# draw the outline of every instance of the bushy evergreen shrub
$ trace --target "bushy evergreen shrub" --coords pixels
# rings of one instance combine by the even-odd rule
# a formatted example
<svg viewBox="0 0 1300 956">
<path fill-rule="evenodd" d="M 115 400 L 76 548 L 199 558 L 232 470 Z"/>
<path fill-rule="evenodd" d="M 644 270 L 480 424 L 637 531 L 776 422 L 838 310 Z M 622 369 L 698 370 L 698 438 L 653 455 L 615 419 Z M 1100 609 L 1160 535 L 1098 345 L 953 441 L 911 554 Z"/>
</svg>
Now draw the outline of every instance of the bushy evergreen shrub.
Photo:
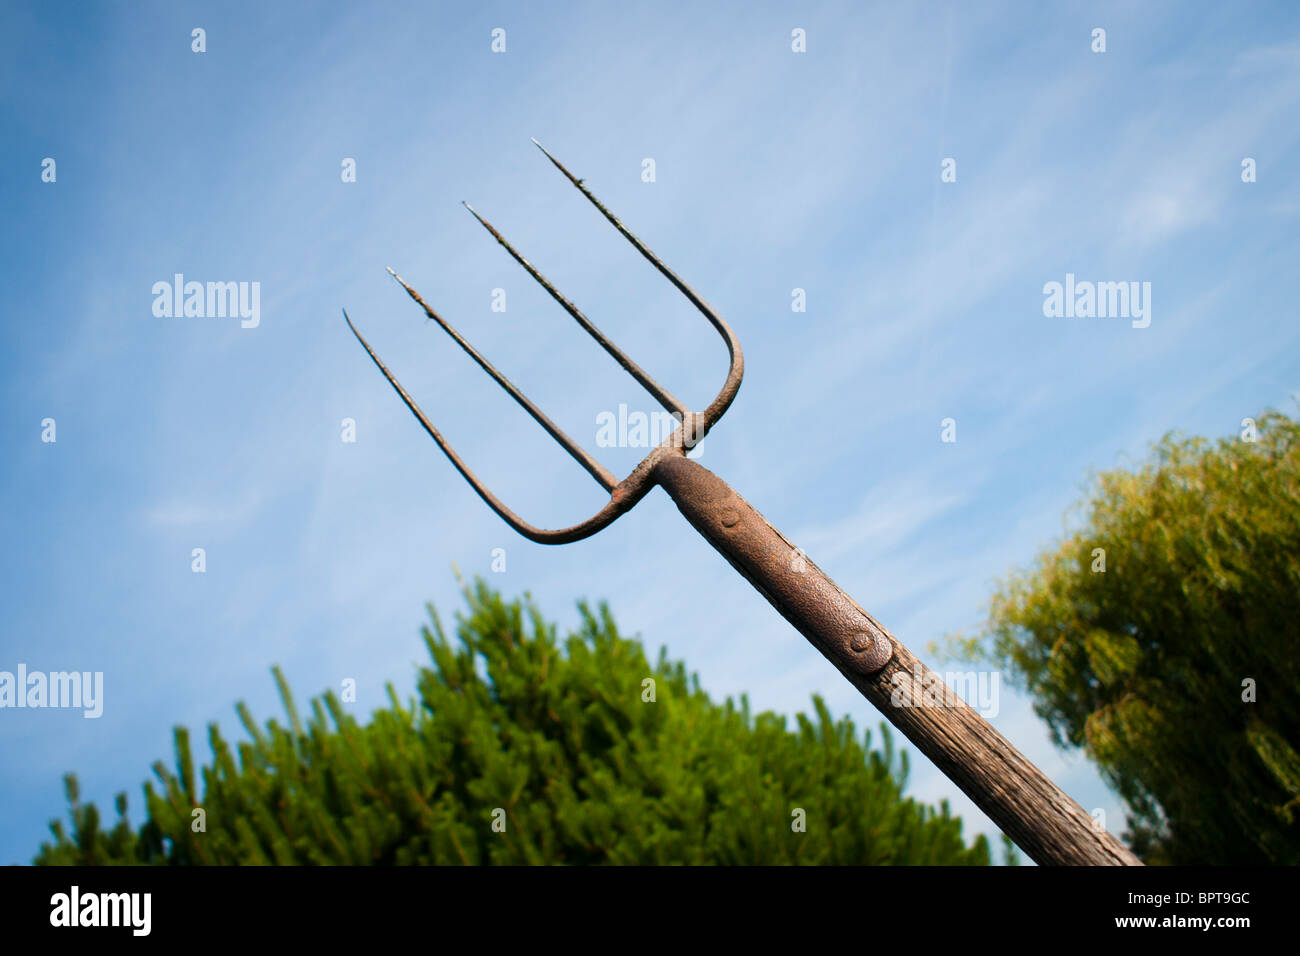
<svg viewBox="0 0 1300 956">
<path fill-rule="evenodd" d="M 640 642 L 621 637 L 607 606 L 581 606 L 581 627 L 561 643 L 530 599 L 508 601 L 479 581 L 466 590 L 468 613 L 457 616 L 456 642 L 449 641 L 432 607 L 424 635 L 433 665 L 418 672 L 418 699 L 402 703 L 389 685 L 390 707 L 376 711 L 365 725 L 346 712 L 332 691 L 311 702 L 311 717 L 303 723 L 279 668 L 273 670 L 287 713 L 287 725 L 272 720 L 260 727 L 242 703 L 236 708 L 249 740 L 232 746 L 213 724 L 208 731 L 213 760 L 196 775 L 189 732 L 175 730 L 175 770 L 155 763 L 156 783 L 145 784 L 146 821 L 136 830 L 128 823 L 125 794 L 117 798 L 117 825 L 103 830 L 97 808 L 79 801 L 75 777 L 68 778 L 72 831 L 55 822 L 37 864 L 815 864 L 987 864 L 991 853 L 983 835 L 968 845 L 945 802 L 937 810 L 902 796 L 908 764 L 882 723 L 878 749 L 847 720 L 835 721 L 818 697 L 811 717 L 799 714 L 793 727 L 773 713 L 750 714 L 747 701 L 713 703 L 679 661 L 648 663 Z M 194 831 L 194 809 L 204 810 L 206 831 Z"/>
</svg>

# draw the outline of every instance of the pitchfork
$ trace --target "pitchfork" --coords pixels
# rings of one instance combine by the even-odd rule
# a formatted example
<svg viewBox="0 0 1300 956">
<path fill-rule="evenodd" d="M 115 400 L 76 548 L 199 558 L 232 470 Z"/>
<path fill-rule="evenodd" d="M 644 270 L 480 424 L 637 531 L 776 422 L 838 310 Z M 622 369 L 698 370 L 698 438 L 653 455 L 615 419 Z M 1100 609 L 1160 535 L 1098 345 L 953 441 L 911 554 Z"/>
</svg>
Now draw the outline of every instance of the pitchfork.
<svg viewBox="0 0 1300 956">
<path fill-rule="evenodd" d="M 702 413 L 693 413 L 606 337 L 488 222 L 466 203 L 466 208 L 537 282 L 681 424 L 621 481 L 565 434 L 396 273 L 388 270 L 408 294 L 611 495 L 607 504 L 587 521 L 561 530 L 543 530 L 526 523 L 498 500 L 468 468 L 343 313 L 352 332 L 416 418 L 481 498 L 518 533 L 541 544 L 563 544 L 592 536 L 634 506 L 657 484 L 665 490 L 689 522 L 913 744 L 955 782 L 1023 851 L 1039 864 L 1140 865 L 1136 857 L 1057 787 L 964 701 L 945 690 L 939 679 L 724 481 L 686 455 L 719 421 L 736 396 L 743 374 L 743 350 L 728 324 L 609 211 L 588 188 L 534 139 L 534 143 L 595 208 L 710 321 L 728 347 L 731 365 L 720 392 Z"/>
</svg>

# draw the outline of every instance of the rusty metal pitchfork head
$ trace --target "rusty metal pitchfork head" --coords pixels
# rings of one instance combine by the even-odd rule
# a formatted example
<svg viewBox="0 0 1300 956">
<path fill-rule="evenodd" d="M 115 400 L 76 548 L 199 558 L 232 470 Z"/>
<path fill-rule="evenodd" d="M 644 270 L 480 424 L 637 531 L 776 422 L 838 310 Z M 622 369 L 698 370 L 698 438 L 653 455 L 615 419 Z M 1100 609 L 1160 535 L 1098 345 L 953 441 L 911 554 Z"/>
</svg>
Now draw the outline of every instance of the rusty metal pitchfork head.
<svg viewBox="0 0 1300 956">
<path fill-rule="evenodd" d="M 485 502 L 513 528 L 531 540 L 546 544 L 561 544 L 580 540 L 600 531 L 640 501 L 655 484 L 654 467 L 667 456 L 681 456 L 701 440 L 720 419 L 734 399 L 743 378 L 744 362 L 740 344 L 725 320 L 663 262 L 593 195 L 592 191 L 533 138 L 532 142 L 622 235 L 706 317 L 723 338 L 730 356 L 730 368 L 718 394 L 702 413 L 693 412 L 629 358 L 468 203 L 463 204 L 476 219 L 573 318 L 679 422 L 677 428 L 624 478 L 621 482 L 553 423 L 544 413 L 486 359 L 393 270 L 388 270 L 415 302 L 581 464 L 610 495 L 610 501 L 592 517 L 576 525 L 558 530 L 542 530 L 522 520 L 499 500 L 465 464 L 363 338 L 344 311 L 344 317 L 355 336 L 427 432 Z"/>
<path fill-rule="evenodd" d="M 693 527 L 871 702 L 1038 863 L 1138 864 L 1137 858 L 1113 837 L 1094 827 L 1091 818 L 961 699 L 938 706 L 915 706 L 943 683 L 722 479 L 686 456 L 686 451 L 706 435 L 734 400 L 744 371 L 741 348 L 728 324 L 597 200 L 585 184 L 543 149 L 549 159 L 625 238 L 693 303 L 720 333 L 731 355 L 730 370 L 717 397 L 698 416 L 653 380 L 602 333 L 471 207 L 469 211 L 598 343 L 680 421 L 676 430 L 620 481 L 568 437 L 396 274 L 407 293 L 610 493 L 610 501 L 589 520 L 562 530 L 544 531 L 524 522 L 505 506 L 470 471 L 351 324 L 353 333 L 420 423 L 487 504 L 520 533 L 539 543 L 560 544 L 591 536 L 631 508 L 656 484 L 664 489 Z"/>
</svg>

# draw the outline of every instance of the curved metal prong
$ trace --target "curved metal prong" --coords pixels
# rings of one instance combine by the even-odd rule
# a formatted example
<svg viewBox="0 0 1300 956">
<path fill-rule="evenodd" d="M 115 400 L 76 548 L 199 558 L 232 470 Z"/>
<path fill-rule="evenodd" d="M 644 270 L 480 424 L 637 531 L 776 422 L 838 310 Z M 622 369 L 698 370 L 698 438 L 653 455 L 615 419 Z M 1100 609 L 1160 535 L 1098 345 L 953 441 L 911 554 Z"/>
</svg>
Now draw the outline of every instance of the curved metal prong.
<svg viewBox="0 0 1300 956">
<path fill-rule="evenodd" d="M 648 489 L 638 487 L 639 494 L 615 493 L 606 505 L 591 518 L 577 525 L 557 530 L 540 529 L 521 519 L 492 493 L 466 465 L 361 335 L 344 309 L 343 314 L 349 328 L 375 364 L 425 430 L 485 503 L 508 524 L 522 535 L 536 542 L 546 544 L 563 544 L 583 539 L 601 530 L 633 506 Z"/>
<path fill-rule="evenodd" d="M 553 164 L 640 253 L 684 295 L 710 322 L 722 337 L 729 351 L 730 363 L 728 374 L 718 395 L 701 414 L 696 428 L 695 441 L 699 440 L 723 415 L 734 399 L 743 378 L 744 363 L 742 350 L 736 337 L 724 319 L 668 267 L 640 240 L 625 227 L 594 195 L 584 182 L 576 177 L 533 137 L 533 142 Z"/>
<path fill-rule="evenodd" d="M 407 292 L 410 297 L 423 308 L 427 316 L 435 321 L 501 386 L 558 442 L 586 469 L 605 490 L 612 491 L 618 479 L 593 458 L 556 425 L 512 383 L 489 362 L 453 327 L 430 307 L 415 290 L 398 275 L 390 267 L 388 271 Z"/>
<path fill-rule="evenodd" d="M 475 218 L 506 250 L 579 324 L 610 355 L 669 411 L 677 412 L 682 420 L 688 420 L 692 414 L 687 406 L 661 386 L 611 341 L 571 302 L 565 297 L 485 219 L 467 202 L 461 202 Z"/>
</svg>

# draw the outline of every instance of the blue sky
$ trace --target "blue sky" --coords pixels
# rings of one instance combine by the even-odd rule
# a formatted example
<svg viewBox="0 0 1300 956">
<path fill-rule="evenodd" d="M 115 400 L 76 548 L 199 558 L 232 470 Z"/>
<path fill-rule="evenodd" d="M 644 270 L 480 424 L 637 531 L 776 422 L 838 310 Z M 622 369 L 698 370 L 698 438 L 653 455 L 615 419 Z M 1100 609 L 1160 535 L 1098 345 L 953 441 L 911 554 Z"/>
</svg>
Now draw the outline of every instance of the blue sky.
<svg viewBox="0 0 1300 956">
<path fill-rule="evenodd" d="M 546 528 L 574 524 L 601 506 L 601 490 L 411 304 L 383 270 L 390 264 L 607 467 L 626 474 L 644 450 L 595 448 L 597 414 L 652 403 L 457 205 L 467 199 L 650 373 L 697 409 L 720 387 L 727 357 L 714 331 L 556 173 L 528 141 L 535 135 L 732 323 L 746 351 L 746 383 L 701 457 L 917 653 L 947 633 L 979 629 L 995 582 L 1063 533 L 1090 471 L 1134 463 L 1168 429 L 1221 436 L 1270 406 L 1294 412 L 1300 378 L 1294 284 L 1300 253 L 1300 10 L 1290 4 L 741 4 L 143 4 L 7 4 L 0 16 L 0 277 L 3 281 L 0 669 L 104 671 L 104 716 L 57 710 L 0 710 L 0 862 L 28 861 L 63 804 L 61 776 L 72 769 L 101 806 L 126 789 L 137 819 L 150 763 L 171 757 L 171 727 L 219 722 L 232 735 L 239 698 L 261 718 L 279 713 L 268 667 L 282 664 L 300 700 L 355 678 L 361 714 L 382 705 L 384 682 L 411 690 L 427 600 L 449 615 L 460 604 L 452 564 L 511 593 L 531 590 L 549 615 L 570 624 L 578 598 L 609 599 L 622 628 L 686 661 L 716 698 L 748 692 L 755 709 L 806 710 L 814 692 L 864 726 L 881 719 L 686 523 L 660 490 L 596 538 L 556 549 L 517 537 L 474 496 L 374 370 L 341 321 L 343 307 L 472 467 L 523 517 Z M 1025 698 L 1004 688 L 996 726 L 1084 806 L 1121 832 L 1123 809 L 1082 756 L 1055 751 Z M 1043 286 L 1070 273 L 1087 280 L 1151 282 L 1151 322 L 1043 316 Z M 261 320 L 155 317 L 151 287 L 180 271 L 190 280 L 260 282 Z M 993 829 L 952 784 L 913 752 L 912 794 L 950 801 L 975 830 Z M 207 573 L 190 572 L 194 547 L 206 549 Z M 340 441 L 341 419 L 357 421 L 357 442 Z M 507 572 L 490 572 L 493 548 L 506 549 Z M 191 52 L 192 28 L 206 29 L 207 52 Z M 791 52 L 792 29 L 807 31 L 807 53 Z M 957 443 L 940 441 L 942 419 L 956 420 Z M 944 158 L 956 159 L 957 182 L 939 181 Z M 507 312 L 491 311 L 492 289 L 507 290 Z M 1242 158 L 1256 160 L 1257 182 L 1242 183 Z M 807 312 L 791 311 L 792 289 L 806 289 Z M 41 182 L 43 158 L 56 159 L 57 181 Z M 343 159 L 356 159 L 357 182 L 341 182 Z M 495 27 L 506 29 L 506 53 L 489 49 Z M 1107 30 L 1106 53 L 1090 50 L 1095 27 Z M 57 442 L 40 441 L 44 418 L 56 420 Z"/>
</svg>

